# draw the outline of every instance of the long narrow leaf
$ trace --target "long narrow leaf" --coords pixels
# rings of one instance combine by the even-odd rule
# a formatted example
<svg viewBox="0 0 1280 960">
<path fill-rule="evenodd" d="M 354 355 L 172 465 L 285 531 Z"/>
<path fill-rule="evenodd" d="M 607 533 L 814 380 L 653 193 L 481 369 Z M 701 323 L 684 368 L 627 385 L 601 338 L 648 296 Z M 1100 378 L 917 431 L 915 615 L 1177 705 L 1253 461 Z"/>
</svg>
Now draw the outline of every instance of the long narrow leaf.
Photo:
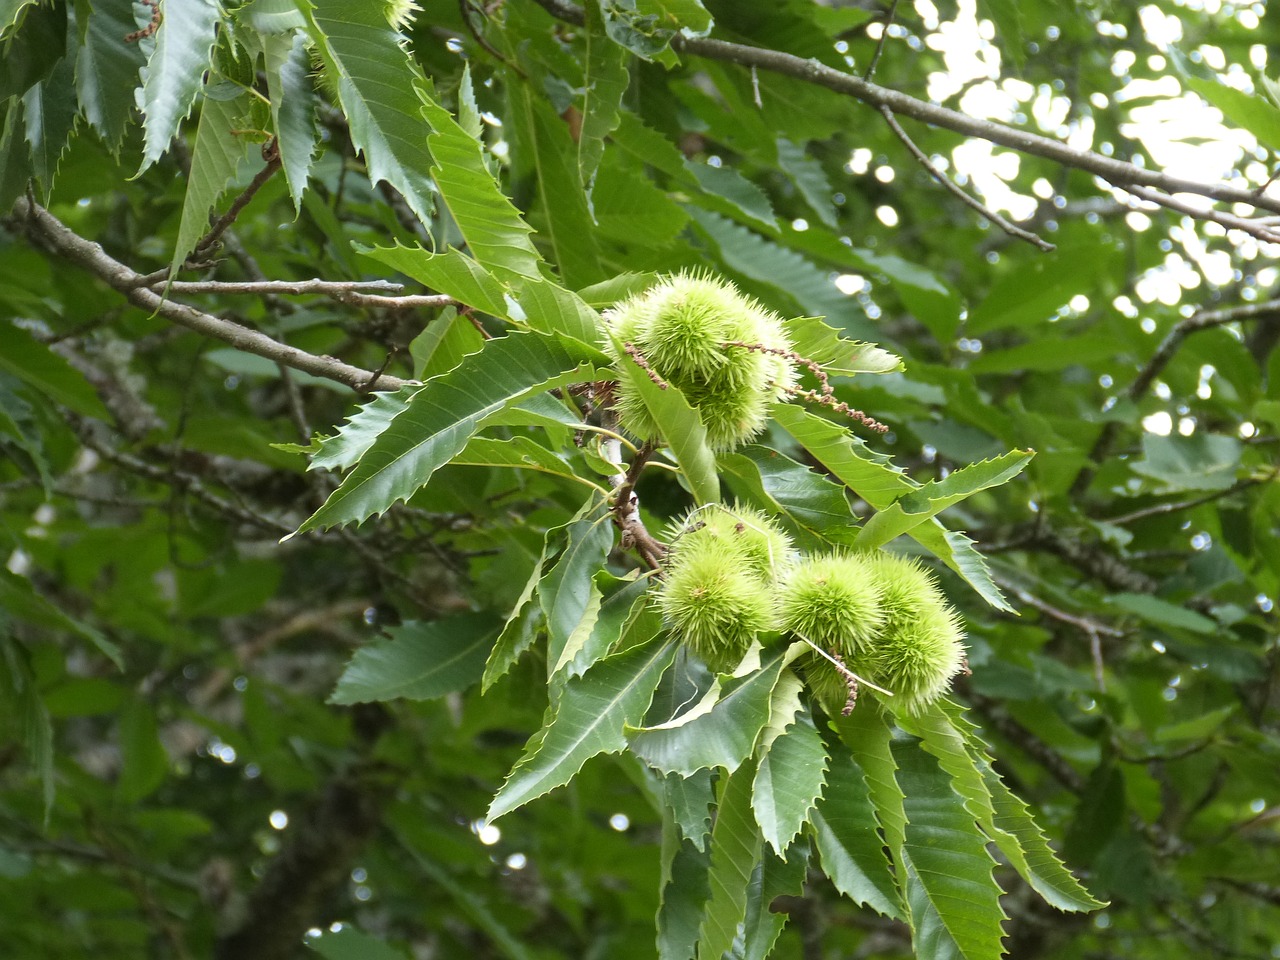
<svg viewBox="0 0 1280 960">
<path fill-rule="evenodd" d="M 676 642 L 659 638 L 602 660 L 581 677 L 571 678 L 565 685 L 553 718 L 529 741 L 526 752 L 509 775 L 490 806 L 487 817 L 489 822 L 570 781 L 588 759 L 600 754 L 620 752 L 626 745 L 623 727 L 640 721 L 662 676 L 675 657 Z"/>
<path fill-rule="evenodd" d="M 751 812 L 751 785 L 756 773 L 754 763 L 747 763 L 727 778 L 720 795 L 716 820 L 711 839 L 711 867 L 708 876 L 710 891 L 699 932 L 698 960 L 720 960 L 733 943 L 746 912 L 748 889 L 753 871 L 760 858 L 762 845 L 759 831 Z"/>
<path fill-rule="evenodd" d="M 298 533 L 351 522 L 360 522 L 411 496 L 429 481 L 432 474 L 462 450 L 485 416 L 518 402 L 536 390 L 599 378 L 582 347 L 535 334 L 519 334 L 488 341 L 484 350 L 465 359 L 457 369 L 434 380 L 411 397 L 405 410 L 394 418 L 327 501 L 300 527 Z"/>
<path fill-rule="evenodd" d="M 166 0 L 163 17 L 155 35 L 155 45 L 143 71 L 141 106 L 144 116 L 145 143 L 141 170 L 147 169 L 167 151 L 182 121 L 189 113 L 194 103 L 215 42 L 219 11 L 217 5 L 209 0 Z"/>
</svg>

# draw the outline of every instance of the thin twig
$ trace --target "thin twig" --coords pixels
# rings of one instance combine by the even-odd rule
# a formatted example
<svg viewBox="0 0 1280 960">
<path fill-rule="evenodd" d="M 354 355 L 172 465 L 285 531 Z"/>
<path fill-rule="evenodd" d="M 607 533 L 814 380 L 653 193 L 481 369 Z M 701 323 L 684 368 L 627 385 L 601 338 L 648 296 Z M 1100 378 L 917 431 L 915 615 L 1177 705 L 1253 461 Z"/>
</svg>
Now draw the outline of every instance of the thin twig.
<svg viewBox="0 0 1280 960">
<path fill-rule="evenodd" d="M 1168 502 L 1141 509 L 1113 518 L 1106 518 L 1105 523 L 1121 525 L 1154 516 L 1166 515 L 1190 509 L 1227 497 L 1256 485 L 1274 480 L 1280 472 L 1280 467 L 1275 467 L 1268 474 L 1257 477 L 1248 477 L 1222 490 L 1215 491 L 1186 501 Z"/>
<path fill-rule="evenodd" d="M 894 0 L 883 22 L 881 34 L 879 38 L 869 65 L 862 79 L 869 81 L 873 78 L 884 50 L 890 27 L 894 21 L 899 0 Z"/>
<path fill-rule="evenodd" d="M 1052 252 L 1056 247 L 1035 234 L 1017 226 L 967 193 L 935 166 L 900 125 L 889 106 L 881 106 L 880 111 L 893 132 L 917 161 L 938 183 L 968 206 L 996 225 L 1007 234 L 1032 244 L 1045 252 Z"/>
<path fill-rule="evenodd" d="M 343 383 L 356 390 L 394 391 L 406 385 L 409 381 L 385 374 L 379 375 L 330 357 L 314 355 L 275 340 L 258 331 L 163 298 L 148 288 L 138 285 L 139 274 L 107 255 L 101 246 L 77 235 L 46 210 L 22 197 L 15 205 L 15 214 L 26 224 L 32 235 L 50 251 L 100 278 L 136 306 L 203 335 L 225 342 L 236 348 L 313 375 Z"/>
<path fill-rule="evenodd" d="M 193 250 L 192 256 L 202 256 L 217 243 L 222 234 L 233 224 L 240 213 L 281 166 L 280 154 L 273 141 L 264 147 L 263 153 L 266 163 L 220 218 L 214 222 L 208 233 L 198 242 Z"/>
<path fill-rule="evenodd" d="M 1226 212 L 1197 207 L 1155 190 L 1135 185 L 1119 185 L 1122 189 L 1139 199 L 1197 219 L 1215 222 L 1229 229 L 1239 230 L 1267 243 L 1280 243 L 1280 233 L 1275 232 L 1269 225 L 1257 219 L 1242 218 Z"/>
<path fill-rule="evenodd" d="M 1280 214 L 1280 197 L 1258 195 L 1252 190 L 1224 184 L 1188 180 L 1089 151 L 1077 149 L 1061 141 L 988 120 L 979 119 L 873 83 L 820 62 L 779 51 L 710 38 L 675 35 L 671 46 L 680 52 L 780 74 L 851 96 L 877 109 L 887 106 L 893 113 L 1028 154 L 1042 157 L 1068 167 L 1084 170 L 1120 187 L 1129 184 L 1155 188 L 1169 194 L 1191 193 L 1230 203 L 1242 203 Z M 556 18 L 581 25 L 584 15 L 581 7 L 567 0 L 534 0 Z"/>
</svg>

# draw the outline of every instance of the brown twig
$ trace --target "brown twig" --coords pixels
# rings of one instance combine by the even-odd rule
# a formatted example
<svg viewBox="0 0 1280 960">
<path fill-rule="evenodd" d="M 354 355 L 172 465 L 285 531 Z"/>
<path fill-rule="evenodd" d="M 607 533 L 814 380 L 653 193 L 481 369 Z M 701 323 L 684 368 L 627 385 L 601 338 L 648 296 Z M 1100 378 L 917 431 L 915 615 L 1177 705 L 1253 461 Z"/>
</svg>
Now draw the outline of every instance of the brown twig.
<svg viewBox="0 0 1280 960">
<path fill-rule="evenodd" d="M 646 442 L 637 451 L 627 472 L 616 485 L 613 496 L 612 519 L 621 534 L 621 546 L 625 549 L 635 549 L 647 566 L 654 571 L 659 571 L 663 568 L 661 562 L 667 553 L 667 547 L 650 534 L 640 516 L 638 498 L 635 493 L 635 485 L 647 462 L 656 450 L 653 442 Z"/>
<path fill-rule="evenodd" d="M 934 165 L 900 125 L 889 106 L 881 106 L 880 111 L 894 134 L 904 145 L 920 165 L 945 189 L 1009 235 L 1027 242 L 1046 252 L 1050 252 L 1056 249 L 1055 245 L 1046 241 L 1034 233 L 1017 226 L 966 192 Z"/>
<path fill-rule="evenodd" d="M 1215 222 L 1229 229 L 1239 230 L 1267 243 L 1280 243 L 1280 235 L 1266 223 L 1259 220 L 1252 220 L 1221 211 L 1196 207 L 1158 191 L 1139 186 L 1120 184 L 1121 188 L 1136 198 L 1197 219 Z"/>
<path fill-rule="evenodd" d="M 628 355 L 647 375 L 651 381 L 661 389 L 666 391 L 670 385 L 658 375 L 641 352 L 631 341 L 624 343 L 624 350 Z"/>
<path fill-rule="evenodd" d="M 273 140 L 263 147 L 265 165 L 231 204 L 225 213 L 213 223 L 208 233 L 198 241 L 193 250 L 192 256 L 197 257 L 204 256 L 215 245 L 226 230 L 233 224 L 240 213 L 281 166 L 281 158 Z"/>
<path fill-rule="evenodd" d="M 136 306 L 203 335 L 227 343 L 235 348 L 310 374 L 342 383 L 356 390 L 393 391 L 407 384 L 407 380 L 384 374 L 379 376 L 331 357 L 314 355 L 275 340 L 258 331 L 163 298 L 138 282 L 141 278 L 135 271 L 106 254 L 102 247 L 77 235 L 46 210 L 24 197 L 15 204 L 15 212 L 35 238 L 48 250 L 100 278 Z"/>
<path fill-rule="evenodd" d="M 833 396 L 802 388 L 789 387 L 784 389 L 789 396 L 831 408 L 834 412 L 842 414 L 857 422 L 862 424 L 872 431 L 883 434 L 888 432 L 888 426 L 870 417 L 864 412 L 844 402 L 835 400 Z"/>
<path fill-rule="evenodd" d="M 895 19 L 899 0 L 892 0 L 890 8 L 883 21 L 881 34 L 878 40 L 868 67 L 864 74 L 863 79 L 870 82 L 874 76 L 885 47 L 889 29 Z"/>
</svg>

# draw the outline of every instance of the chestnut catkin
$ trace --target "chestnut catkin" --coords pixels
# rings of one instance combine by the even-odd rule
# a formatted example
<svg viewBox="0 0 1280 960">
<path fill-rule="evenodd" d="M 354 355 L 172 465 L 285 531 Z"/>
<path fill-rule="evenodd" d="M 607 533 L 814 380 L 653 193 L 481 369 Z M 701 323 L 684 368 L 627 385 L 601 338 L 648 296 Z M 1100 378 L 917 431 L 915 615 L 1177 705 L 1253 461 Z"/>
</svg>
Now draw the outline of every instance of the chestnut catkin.
<svg viewBox="0 0 1280 960">
<path fill-rule="evenodd" d="M 959 616 L 946 600 L 933 577 L 914 560 L 887 553 L 876 553 L 869 561 L 872 577 L 880 586 L 884 623 L 878 639 L 867 656 L 851 668 L 894 693 L 891 704 L 897 710 L 914 714 L 944 694 L 964 663 L 965 651 Z"/>
<path fill-rule="evenodd" d="M 795 363 L 784 354 L 792 349 L 778 316 L 737 291 L 730 282 L 708 275 L 685 272 L 670 277 L 605 312 L 604 319 L 619 342 L 630 345 L 655 376 L 677 388 L 698 411 L 707 429 L 708 444 L 715 450 L 728 450 L 756 436 L 764 427 L 770 409 L 797 380 Z M 622 426 L 645 439 L 655 439 L 660 432 L 642 399 L 624 377 L 617 387 L 616 406 Z M 616 354 L 616 346 L 610 342 L 605 347 Z M 625 357 L 615 356 L 616 362 L 626 362 Z"/>
</svg>

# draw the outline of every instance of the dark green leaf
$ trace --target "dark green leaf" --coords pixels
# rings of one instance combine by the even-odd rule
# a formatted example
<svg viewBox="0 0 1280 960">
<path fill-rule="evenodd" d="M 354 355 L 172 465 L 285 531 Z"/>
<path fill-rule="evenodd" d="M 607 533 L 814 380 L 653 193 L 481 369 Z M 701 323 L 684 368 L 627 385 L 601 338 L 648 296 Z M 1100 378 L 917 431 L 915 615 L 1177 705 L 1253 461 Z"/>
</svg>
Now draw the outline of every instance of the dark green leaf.
<svg viewBox="0 0 1280 960">
<path fill-rule="evenodd" d="M 779 856 L 785 856 L 788 847 L 807 821 L 823 789 L 827 764 L 826 750 L 810 716 L 806 712 L 761 750 L 758 769 L 753 787 L 751 805 L 764 839 Z"/>
<path fill-rule="evenodd" d="M 345 669 L 329 699 L 333 703 L 344 705 L 401 698 L 419 700 L 432 699 L 463 689 L 480 680 L 498 626 L 487 614 L 457 616 L 429 622 L 410 621 L 389 630 L 390 638 L 360 648 Z"/>
<path fill-rule="evenodd" d="M 746 913 L 748 889 L 753 871 L 762 854 L 761 836 L 751 811 L 751 786 L 756 772 L 754 763 L 748 762 L 722 781 L 715 825 L 712 832 L 710 848 L 711 864 L 708 878 L 711 895 L 706 904 L 699 932 L 698 960 L 720 960 L 733 944 Z"/>
</svg>

